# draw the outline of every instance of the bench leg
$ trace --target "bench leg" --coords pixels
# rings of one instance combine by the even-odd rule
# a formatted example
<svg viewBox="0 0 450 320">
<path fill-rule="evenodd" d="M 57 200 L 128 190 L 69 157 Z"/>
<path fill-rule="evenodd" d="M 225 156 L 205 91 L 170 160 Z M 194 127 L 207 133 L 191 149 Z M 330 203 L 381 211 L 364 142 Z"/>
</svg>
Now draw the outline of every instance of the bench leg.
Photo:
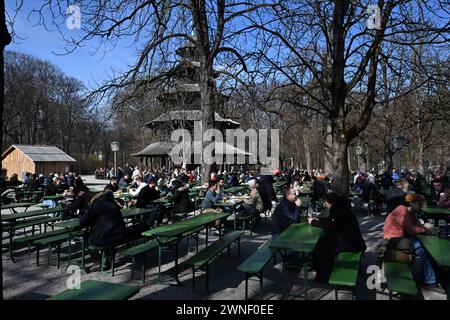
<svg viewBox="0 0 450 320">
<path fill-rule="evenodd" d="M 39 266 L 39 260 L 40 246 L 38 245 L 36 245 L 36 265 Z"/>
<path fill-rule="evenodd" d="M 308 286 L 307 287 L 308 281 L 307 283 L 308 278 L 307 280 L 308 267 L 308 263 L 305 263 L 304 268 L 304 285 L 305 289 L 304 296 L 304 300 L 307 300 Z"/>
<path fill-rule="evenodd" d="M 263 274 L 262 270 L 259 274 L 260 286 L 260 300 L 263 300 Z"/>
<path fill-rule="evenodd" d="M 13 257 L 13 244 L 14 230 L 13 232 L 12 227 L 11 225 L 11 229 L 9 233 L 9 256 L 12 262 L 15 263 L 15 261 Z"/>
<path fill-rule="evenodd" d="M 57 248 L 57 267 L 59 270 L 60 266 L 60 255 L 61 247 L 61 243 L 58 243 Z"/>
<path fill-rule="evenodd" d="M 335 300 L 338 300 L 338 288 L 336 285 L 335 290 Z"/>
<path fill-rule="evenodd" d="M 237 242 L 238 246 L 238 260 L 240 260 L 240 240 L 239 238 Z"/>
<path fill-rule="evenodd" d="M 207 262 L 205 270 L 206 272 L 206 293 L 209 294 L 209 265 Z"/>
<path fill-rule="evenodd" d="M 132 260 L 131 275 L 131 279 L 134 280 L 134 276 L 135 260 L 135 256 L 132 256 Z"/>
<path fill-rule="evenodd" d="M 249 276 L 246 272 L 245 275 L 245 300 L 249 299 L 248 298 L 248 280 Z"/>
<path fill-rule="evenodd" d="M 142 282 L 144 285 L 145 281 L 145 276 L 146 264 L 146 260 L 145 253 L 143 257 L 142 268 Z"/>
<path fill-rule="evenodd" d="M 101 267 L 101 271 L 103 274 L 104 268 L 104 252 L 105 251 L 101 250 L 101 263 L 100 261 Z"/>
<path fill-rule="evenodd" d="M 196 254 L 198 254 L 199 244 L 199 234 L 197 234 L 196 239 Z"/>
<path fill-rule="evenodd" d="M 193 279 L 193 286 L 192 284 L 193 293 L 195 293 L 195 266 L 192 267 Z"/>
<path fill-rule="evenodd" d="M 114 277 L 115 271 L 115 251 L 114 248 L 111 254 L 111 261 L 112 259 L 111 263 L 112 273 L 112 277 Z"/>
</svg>

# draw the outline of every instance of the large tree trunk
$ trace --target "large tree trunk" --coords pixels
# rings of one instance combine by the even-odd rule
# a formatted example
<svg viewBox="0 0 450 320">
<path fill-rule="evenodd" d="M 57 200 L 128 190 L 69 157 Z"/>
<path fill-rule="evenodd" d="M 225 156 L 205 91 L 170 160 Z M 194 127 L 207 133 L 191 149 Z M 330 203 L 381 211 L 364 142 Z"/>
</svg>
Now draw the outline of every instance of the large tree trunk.
<svg viewBox="0 0 450 320">
<path fill-rule="evenodd" d="M 326 132 L 324 144 L 324 169 L 326 174 L 332 174 L 334 173 L 333 168 L 333 157 L 332 152 L 333 146 L 333 142 L 331 126 L 329 123 L 326 126 Z"/>
<path fill-rule="evenodd" d="M 349 177 L 350 177 L 348 165 L 348 143 L 345 141 L 340 139 L 339 136 L 334 136 L 330 154 L 331 158 L 332 174 L 333 184 L 335 187 L 337 192 L 344 196 L 349 196 Z"/>
<path fill-rule="evenodd" d="M 311 165 L 311 154 L 309 144 L 309 136 L 306 129 L 303 132 L 303 139 L 305 159 L 306 164 L 306 168 L 309 172 L 310 171 L 312 170 Z"/>
</svg>

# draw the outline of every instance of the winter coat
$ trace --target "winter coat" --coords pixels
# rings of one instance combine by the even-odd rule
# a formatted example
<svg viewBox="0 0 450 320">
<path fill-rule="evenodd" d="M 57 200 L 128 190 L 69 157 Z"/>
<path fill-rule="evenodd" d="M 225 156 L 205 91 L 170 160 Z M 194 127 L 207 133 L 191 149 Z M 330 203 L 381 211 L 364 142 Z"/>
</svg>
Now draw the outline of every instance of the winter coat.
<svg viewBox="0 0 450 320">
<path fill-rule="evenodd" d="M 114 247 L 124 242 L 126 237 L 126 228 L 119 205 L 114 200 L 114 194 L 110 191 L 106 191 L 95 197 L 93 202 L 87 212 L 87 213 L 81 216 L 80 221 L 81 226 L 85 227 L 89 227 L 88 238 L 89 244 L 92 245 L 108 247 Z"/>
</svg>

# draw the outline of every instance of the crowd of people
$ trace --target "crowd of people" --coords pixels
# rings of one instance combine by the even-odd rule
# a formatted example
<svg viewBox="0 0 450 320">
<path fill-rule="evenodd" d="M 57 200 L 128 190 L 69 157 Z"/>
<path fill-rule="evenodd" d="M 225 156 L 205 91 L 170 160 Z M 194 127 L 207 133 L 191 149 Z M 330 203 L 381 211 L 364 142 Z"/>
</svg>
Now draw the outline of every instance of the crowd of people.
<svg viewBox="0 0 450 320">
<path fill-rule="evenodd" d="M 139 237 L 141 232 L 170 221 L 169 211 L 161 204 L 154 204 L 155 200 L 165 197 L 173 202 L 173 212 L 190 212 L 201 208 L 202 215 L 217 210 L 216 204 L 226 199 L 225 189 L 244 185 L 248 186 L 247 197 L 241 199 L 238 208 L 238 215 L 246 214 L 254 218 L 250 221 L 255 228 L 261 221 L 261 214 L 276 205 L 273 211 L 270 226 L 271 235 L 274 240 L 293 223 L 302 221 L 323 229 L 324 232 L 312 254 L 314 268 L 316 272 L 316 282 L 327 283 L 333 269 L 335 257 L 341 252 L 349 251 L 365 253 L 366 247 L 355 212 L 351 204 L 352 198 L 338 194 L 333 186 L 333 178 L 320 171 L 290 170 L 283 172 L 275 170 L 272 175 L 258 175 L 255 171 L 223 172 L 212 173 L 207 185 L 200 186 L 201 177 L 198 170 L 189 171 L 180 169 L 142 172 L 136 167 L 126 166 L 125 170 L 119 169 L 116 176 L 111 174 L 109 181 L 102 192 L 94 193 L 84 184 L 80 176 L 72 172 L 67 174 L 57 173 L 46 176 L 27 173 L 21 182 L 14 173 L 9 179 L 2 178 L 2 187 L 6 188 L 24 184 L 31 190 L 42 188 L 44 195 L 51 195 L 61 191 L 70 196 L 72 200 L 69 206 L 72 216 L 78 216 L 82 226 L 89 228 L 88 243 L 103 247 L 113 247 Z M 386 245 L 392 247 L 406 239 L 416 256 L 420 257 L 423 268 L 424 283 L 430 287 L 438 287 L 434 267 L 415 235 L 430 231 L 433 226 L 418 219 L 418 214 L 425 203 L 446 208 L 450 208 L 450 188 L 447 174 L 425 178 L 417 172 L 406 171 L 399 174 L 395 170 L 391 175 L 387 172 L 382 174 L 353 172 L 350 183 L 351 190 L 367 201 L 371 200 L 383 207 L 388 214 L 384 225 L 383 236 Z M 313 218 L 308 217 L 299 196 L 303 192 L 311 194 L 313 203 L 319 201 L 323 203 L 328 212 L 326 217 Z M 120 211 L 125 205 L 140 208 L 152 208 L 146 218 L 142 220 L 136 219 L 132 225 L 127 227 Z M 189 192 L 193 184 L 200 188 L 203 199 L 200 207 L 196 207 Z M 273 185 L 276 181 L 285 181 L 282 199 L 278 202 Z M 115 197 L 114 193 L 120 190 L 126 190 L 134 199 L 127 202 Z M 299 258 L 297 254 L 292 252 L 285 257 L 286 263 L 295 265 Z M 227 228 L 219 220 L 216 225 L 218 230 Z M 231 210 L 225 206 L 222 210 Z"/>
</svg>

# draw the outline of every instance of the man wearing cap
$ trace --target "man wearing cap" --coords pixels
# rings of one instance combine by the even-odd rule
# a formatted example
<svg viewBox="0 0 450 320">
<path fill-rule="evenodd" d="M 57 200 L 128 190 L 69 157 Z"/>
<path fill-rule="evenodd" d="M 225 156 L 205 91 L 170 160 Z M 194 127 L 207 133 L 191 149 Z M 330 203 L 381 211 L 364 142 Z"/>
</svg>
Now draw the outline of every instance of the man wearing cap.
<svg viewBox="0 0 450 320">
<path fill-rule="evenodd" d="M 386 219 L 383 230 L 383 238 L 385 239 L 404 238 L 405 237 L 411 240 L 415 250 L 415 254 L 421 258 L 423 269 L 423 276 L 427 287 L 435 287 L 437 286 L 435 273 L 430 261 L 423 248 L 419 240 L 415 236 L 418 234 L 424 233 L 432 228 L 434 226 L 428 223 L 422 224 L 417 217 L 417 213 L 425 202 L 423 196 L 413 193 L 408 193 L 405 198 L 406 204 L 397 206 L 388 216 Z"/>
<path fill-rule="evenodd" d="M 252 179 L 247 183 L 249 187 L 250 191 L 249 199 L 244 199 L 242 206 L 243 211 L 254 216 L 254 218 L 255 226 L 259 224 L 261 222 L 261 218 L 260 214 L 263 210 L 264 208 L 264 204 L 262 199 L 257 189 L 258 185 L 258 183 L 256 179 Z"/>
</svg>

